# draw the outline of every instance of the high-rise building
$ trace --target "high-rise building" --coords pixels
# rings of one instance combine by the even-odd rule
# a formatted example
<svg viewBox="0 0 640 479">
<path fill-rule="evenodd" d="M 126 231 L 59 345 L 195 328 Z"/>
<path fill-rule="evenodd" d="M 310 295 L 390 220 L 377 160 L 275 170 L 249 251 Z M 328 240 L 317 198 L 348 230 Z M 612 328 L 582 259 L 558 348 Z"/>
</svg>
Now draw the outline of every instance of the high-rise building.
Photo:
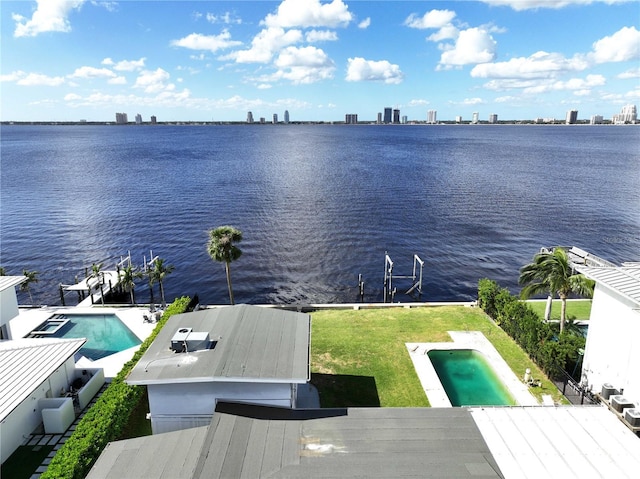
<svg viewBox="0 0 640 479">
<path fill-rule="evenodd" d="M 477 124 L 479 121 L 479 112 L 473 112 L 472 117 L 472 124 Z"/>
<path fill-rule="evenodd" d="M 394 109 L 393 112 L 393 123 L 395 124 L 399 124 L 400 122 L 400 110 L 398 109 Z"/>
<path fill-rule="evenodd" d="M 117 113 L 115 114 L 116 118 L 116 124 L 127 124 L 128 122 L 128 117 L 126 113 Z"/>
<path fill-rule="evenodd" d="M 284 123 L 287 124 L 289 123 L 290 119 L 288 110 L 285 110 L 284 113 Z"/>
<path fill-rule="evenodd" d="M 274 113 L 273 116 L 272 122 L 273 124 L 277 124 L 278 122 L 278 117 L 277 113 Z"/>
<path fill-rule="evenodd" d="M 570 110 L 568 111 L 567 111 L 565 123 L 568 124 L 575 124 L 577 121 L 578 110 Z"/>
<path fill-rule="evenodd" d="M 382 124 L 382 113 L 380 112 L 378 112 L 377 117 L 377 124 Z"/>
<path fill-rule="evenodd" d="M 392 121 L 392 108 L 386 107 L 385 106 L 384 113 L 384 123 L 387 124 L 391 123 Z"/>
<path fill-rule="evenodd" d="M 601 115 L 593 115 L 590 120 L 590 124 L 593 125 L 598 124 L 602 124 L 603 122 L 603 116 Z"/>
<path fill-rule="evenodd" d="M 407 115 L 403 115 L 401 118 L 401 123 L 403 124 L 407 124 L 408 122 L 408 117 Z"/>
<path fill-rule="evenodd" d="M 357 124 L 358 122 L 358 115 L 356 114 L 346 114 L 345 117 L 345 124 Z"/>
<path fill-rule="evenodd" d="M 154 115 L 153 114 L 150 118 L 151 122 L 151 124 L 157 124 L 157 117 Z"/>
<path fill-rule="evenodd" d="M 458 123 L 462 123 L 462 116 L 459 115 L 455 117 L 455 122 Z"/>
<path fill-rule="evenodd" d="M 139 125 L 142 124 L 142 118 L 141 114 L 137 113 L 135 117 L 135 123 Z"/>
<path fill-rule="evenodd" d="M 432 124 L 438 123 L 437 122 L 437 111 L 435 110 L 428 110 L 427 115 L 427 123 Z"/>
<path fill-rule="evenodd" d="M 491 124 L 496 124 L 498 120 L 498 115 L 496 114 L 490 114 L 489 117 L 488 122 Z"/>
<path fill-rule="evenodd" d="M 637 112 L 636 105 L 625 105 L 622 109 L 620 114 L 614 114 L 611 121 L 615 124 L 636 123 L 637 121 Z"/>
<path fill-rule="evenodd" d="M 253 115 L 251 111 L 248 111 L 247 113 L 247 117 L 246 122 L 250 124 L 254 123 L 254 120 Z"/>
</svg>

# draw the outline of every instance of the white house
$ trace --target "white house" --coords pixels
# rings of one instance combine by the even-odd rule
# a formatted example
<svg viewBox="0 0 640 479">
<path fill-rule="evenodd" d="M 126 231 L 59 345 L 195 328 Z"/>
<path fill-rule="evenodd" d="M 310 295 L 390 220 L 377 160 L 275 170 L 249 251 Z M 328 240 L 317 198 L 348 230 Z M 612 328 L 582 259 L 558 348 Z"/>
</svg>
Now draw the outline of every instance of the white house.
<svg viewBox="0 0 640 479">
<path fill-rule="evenodd" d="M 310 316 L 306 314 L 256 306 L 239 305 L 176 315 L 170 318 L 153 343 L 139 361 L 126 380 L 130 385 L 147 385 L 152 430 L 154 434 L 208 425 L 211 421 L 217 402 L 221 400 L 295 408 L 298 402 L 298 387 L 307 384 L 310 378 Z"/>
<path fill-rule="evenodd" d="M 12 339 L 11 329 L 9 324 L 10 320 L 18 316 L 19 312 L 17 297 L 15 287 L 23 282 L 27 278 L 24 276 L 0 276 L 0 340 Z"/>
<path fill-rule="evenodd" d="M 85 339 L 19 339 L 10 341 L 0 341 L 0 432 L 1 458 L 3 462 L 23 443 L 24 439 L 46 420 L 47 424 L 52 420 L 52 432 L 58 433 L 64 426 L 69 427 L 75 418 L 72 398 L 65 396 L 76 376 L 74 356 L 84 343 Z M 52 413 L 42 411 L 46 409 L 57 409 Z"/>
<path fill-rule="evenodd" d="M 638 333 L 640 326 L 640 263 L 623 263 L 623 266 L 605 267 L 580 266 L 576 268 L 586 276 L 596 281 L 582 371 L 582 381 L 596 393 L 601 393 L 604 384 L 608 384 L 638 406 L 640 402 L 640 337 Z"/>
</svg>

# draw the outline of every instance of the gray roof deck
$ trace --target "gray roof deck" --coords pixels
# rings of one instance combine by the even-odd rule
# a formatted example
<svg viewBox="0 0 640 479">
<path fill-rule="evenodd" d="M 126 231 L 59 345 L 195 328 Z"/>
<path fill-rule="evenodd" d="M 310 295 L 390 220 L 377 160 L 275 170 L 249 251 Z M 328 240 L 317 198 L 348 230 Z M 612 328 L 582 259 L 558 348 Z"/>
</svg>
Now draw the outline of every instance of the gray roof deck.
<svg viewBox="0 0 640 479">
<path fill-rule="evenodd" d="M 601 267 L 577 266 L 576 269 L 581 273 L 597 282 L 602 284 L 624 296 L 634 303 L 640 306 L 640 263 L 625 263 L 621 266 L 613 267 Z"/>
<path fill-rule="evenodd" d="M 463 478 L 504 478 L 468 409 L 390 408 L 366 408 L 315 410 L 287 410 L 227 404 L 220 404 L 210 426 L 109 444 L 89 475 L 88 479 L 120 478 L 124 470 L 127 477 L 182 478 L 259 478 L 319 477 L 330 478 L 363 477 Z"/>
<path fill-rule="evenodd" d="M 172 316 L 127 378 L 129 384 L 155 384 L 185 382 L 212 382 L 216 381 L 255 382 L 304 383 L 309 380 L 310 328 L 311 320 L 308 314 L 246 305 L 203 310 Z M 179 328 L 191 327 L 194 332 L 208 332 L 211 340 L 217 340 L 215 348 L 187 353 L 176 353 L 169 349 L 171 339 Z"/>
</svg>

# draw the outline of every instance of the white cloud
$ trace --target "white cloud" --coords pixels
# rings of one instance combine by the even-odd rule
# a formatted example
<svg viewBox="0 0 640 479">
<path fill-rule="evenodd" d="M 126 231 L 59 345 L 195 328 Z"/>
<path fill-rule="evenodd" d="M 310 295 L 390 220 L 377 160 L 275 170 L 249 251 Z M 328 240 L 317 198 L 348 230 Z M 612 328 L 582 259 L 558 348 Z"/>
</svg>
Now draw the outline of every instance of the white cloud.
<svg viewBox="0 0 640 479">
<path fill-rule="evenodd" d="M 207 13 L 205 17 L 207 21 L 213 24 L 221 23 L 226 24 L 234 24 L 238 25 L 242 24 L 242 19 L 236 16 L 230 12 L 225 12 L 224 14 L 218 15 L 211 13 Z"/>
<path fill-rule="evenodd" d="M 605 78 L 601 75 L 587 75 L 587 77 L 583 79 L 579 78 L 574 78 L 567 81 L 544 81 L 540 82 L 536 85 L 523 89 L 523 93 L 530 94 L 537 94 L 546 93 L 552 91 L 568 91 L 579 92 L 583 96 L 590 91 L 591 88 L 604 85 L 606 82 Z"/>
<path fill-rule="evenodd" d="M 408 104 L 407 106 L 410 107 L 425 106 L 430 104 L 430 102 L 426 100 L 422 99 L 412 99 Z"/>
<path fill-rule="evenodd" d="M 171 41 L 171 46 L 177 46 L 195 50 L 205 50 L 213 52 L 241 45 L 243 42 L 231 40 L 231 35 L 229 31 L 224 30 L 218 35 L 206 35 L 195 33 L 193 33 L 181 39 Z"/>
<path fill-rule="evenodd" d="M 144 56 L 138 60 L 123 60 L 118 62 L 113 65 L 113 69 L 117 71 L 134 71 L 139 70 L 145 67 L 146 58 Z"/>
<path fill-rule="evenodd" d="M 368 17 L 357 24 L 359 29 L 364 29 L 368 28 L 371 24 L 371 19 L 372 18 Z"/>
<path fill-rule="evenodd" d="M 108 80 L 108 83 L 112 85 L 123 85 L 127 83 L 127 81 L 125 77 L 123 76 L 118 76 Z"/>
<path fill-rule="evenodd" d="M 64 96 L 64 98 L 65 101 L 73 101 L 80 100 L 83 98 L 79 95 L 74 93 L 71 93 Z"/>
<path fill-rule="evenodd" d="M 495 58 L 496 42 L 488 32 L 481 28 L 470 28 L 460 32 L 454 47 L 442 53 L 439 66 L 446 68 L 453 66 L 460 66 L 469 64 L 490 62 Z"/>
<path fill-rule="evenodd" d="M 455 12 L 448 10 L 431 10 L 420 17 L 415 14 L 410 14 L 405 21 L 404 24 L 410 28 L 423 29 L 439 29 L 451 23 L 451 22 L 456 16 Z"/>
<path fill-rule="evenodd" d="M 71 30 L 71 27 L 67 17 L 73 9 L 79 9 L 86 0 L 37 0 L 37 6 L 30 20 L 16 13 L 11 16 L 16 23 L 16 27 L 14 33 L 14 37 L 36 36 L 40 33 L 47 32 L 67 32 Z"/>
<path fill-rule="evenodd" d="M 435 33 L 427 37 L 427 41 L 437 42 L 445 40 L 454 40 L 459 37 L 459 32 L 458 28 L 452 25 L 446 25 L 441 28 Z"/>
<path fill-rule="evenodd" d="M 343 3 L 342 0 L 334 0 L 330 3 L 323 4 L 318 0 L 283 0 L 281 4 L 279 5 L 275 14 L 269 14 L 262 23 L 269 27 L 282 27 L 286 28 L 299 27 L 327 27 L 332 28 L 343 27 L 349 24 L 353 18 L 352 14 L 348 10 L 348 6 Z"/>
<path fill-rule="evenodd" d="M 325 41 L 338 41 L 338 36 L 335 31 L 325 30 L 320 31 L 316 30 L 311 30 L 305 34 L 305 38 L 307 42 L 311 43 Z"/>
<path fill-rule="evenodd" d="M 398 65 L 395 65 L 385 60 L 379 61 L 366 60 L 360 57 L 348 58 L 348 63 L 346 81 L 351 81 L 355 82 L 364 81 L 378 81 L 390 84 L 397 84 L 401 83 L 403 79 L 403 75 Z"/>
<path fill-rule="evenodd" d="M 462 101 L 461 104 L 471 106 L 483 104 L 485 104 L 485 101 L 480 98 L 474 97 L 476 98 L 467 98 Z"/>
<path fill-rule="evenodd" d="M 301 31 L 297 30 L 290 30 L 286 31 L 282 28 L 270 28 L 262 30 L 252 41 L 251 49 L 236 51 L 222 57 L 221 60 L 232 59 L 239 63 L 267 63 L 271 61 L 275 53 L 285 47 L 301 41 L 303 37 Z"/>
<path fill-rule="evenodd" d="M 38 74 L 34 73 L 30 73 L 21 78 L 17 80 L 17 85 L 28 86 L 57 86 L 61 85 L 65 83 L 64 77 L 50 77 L 46 75 Z"/>
<path fill-rule="evenodd" d="M 506 62 L 488 63 L 477 65 L 471 70 L 471 76 L 479 78 L 514 78 L 523 79 L 548 78 L 564 72 L 575 71 L 581 71 L 588 67 L 588 63 L 580 56 L 576 56 L 568 60 L 562 55 L 558 53 L 551 53 L 540 51 L 528 57 L 513 58 Z"/>
<path fill-rule="evenodd" d="M 629 79 L 640 78 L 640 67 L 632 69 L 623 72 L 617 76 L 617 78 L 622 79 Z"/>
<path fill-rule="evenodd" d="M 274 64 L 279 69 L 277 73 L 272 76 L 272 80 L 283 79 L 290 81 L 295 84 L 308 84 L 327 79 L 331 79 L 335 70 L 335 66 L 332 60 L 320 49 L 311 46 L 300 48 L 291 46 L 284 49 L 279 55 Z"/>
<path fill-rule="evenodd" d="M 84 66 L 76 69 L 68 78 L 81 78 L 85 79 L 98 78 L 113 78 L 117 75 L 110 70 L 106 68 L 97 68 L 88 66 Z"/>
<path fill-rule="evenodd" d="M 631 0 L 480 0 L 485 3 L 496 6 L 507 6 L 517 11 L 542 8 L 549 8 L 558 9 L 573 5 L 588 5 L 594 3 L 604 3 L 608 4 L 623 3 L 630 1 Z"/>
<path fill-rule="evenodd" d="M 175 89 L 175 85 L 166 82 L 170 79 L 170 74 L 161 68 L 159 68 L 154 71 L 143 71 L 138 77 L 134 86 L 134 88 L 142 88 L 147 93 L 159 93 L 165 91 L 171 91 Z"/>
<path fill-rule="evenodd" d="M 14 71 L 13 73 L 0 75 L 0 82 L 16 82 L 27 75 L 24 71 Z"/>
<path fill-rule="evenodd" d="M 610 36 L 602 38 L 593 44 L 593 52 L 591 56 L 596 63 L 617 62 L 636 60 L 640 59 L 640 32 L 634 27 L 625 27 Z"/>
</svg>

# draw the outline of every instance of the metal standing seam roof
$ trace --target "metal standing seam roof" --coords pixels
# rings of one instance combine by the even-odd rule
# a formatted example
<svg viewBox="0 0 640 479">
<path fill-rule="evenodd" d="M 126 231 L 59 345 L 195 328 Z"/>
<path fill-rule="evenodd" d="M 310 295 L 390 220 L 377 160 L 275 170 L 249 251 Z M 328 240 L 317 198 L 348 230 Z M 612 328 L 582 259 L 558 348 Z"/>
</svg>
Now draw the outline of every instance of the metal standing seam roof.
<svg viewBox="0 0 640 479">
<path fill-rule="evenodd" d="M 310 327 L 311 318 L 308 314 L 248 305 L 239 305 L 230 307 L 203 310 L 177 315 L 170 318 L 147 351 L 141 358 L 126 380 L 131 384 L 160 384 L 164 383 L 229 381 L 240 382 L 272 382 L 303 383 L 309 381 Z M 169 348 L 171 339 L 179 329 L 189 327 L 194 332 L 208 332 L 211 340 L 217 341 L 215 348 L 186 353 L 176 353 Z"/>
<path fill-rule="evenodd" d="M 78 351 L 86 341 L 85 339 L 23 339 L 0 342 L 0 421 L 4 420 L 19 404 L 27 398 L 58 368 Z"/>
<path fill-rule="evenodd" d="M 627 263 L 626 265 L 615 267 L 594 267 L 582 266 L 575 268 L 581 273 L 597 282 L 602 284 L 624 296 L 633 302 L 640 306 L 640 263 Z"/>
<path fill-rule="evenodd" d="M 21 276 L 0 276 L 0 292 L 16 286 L 20 284 L 27 279 L 25 275 Z"/>
</svg>

